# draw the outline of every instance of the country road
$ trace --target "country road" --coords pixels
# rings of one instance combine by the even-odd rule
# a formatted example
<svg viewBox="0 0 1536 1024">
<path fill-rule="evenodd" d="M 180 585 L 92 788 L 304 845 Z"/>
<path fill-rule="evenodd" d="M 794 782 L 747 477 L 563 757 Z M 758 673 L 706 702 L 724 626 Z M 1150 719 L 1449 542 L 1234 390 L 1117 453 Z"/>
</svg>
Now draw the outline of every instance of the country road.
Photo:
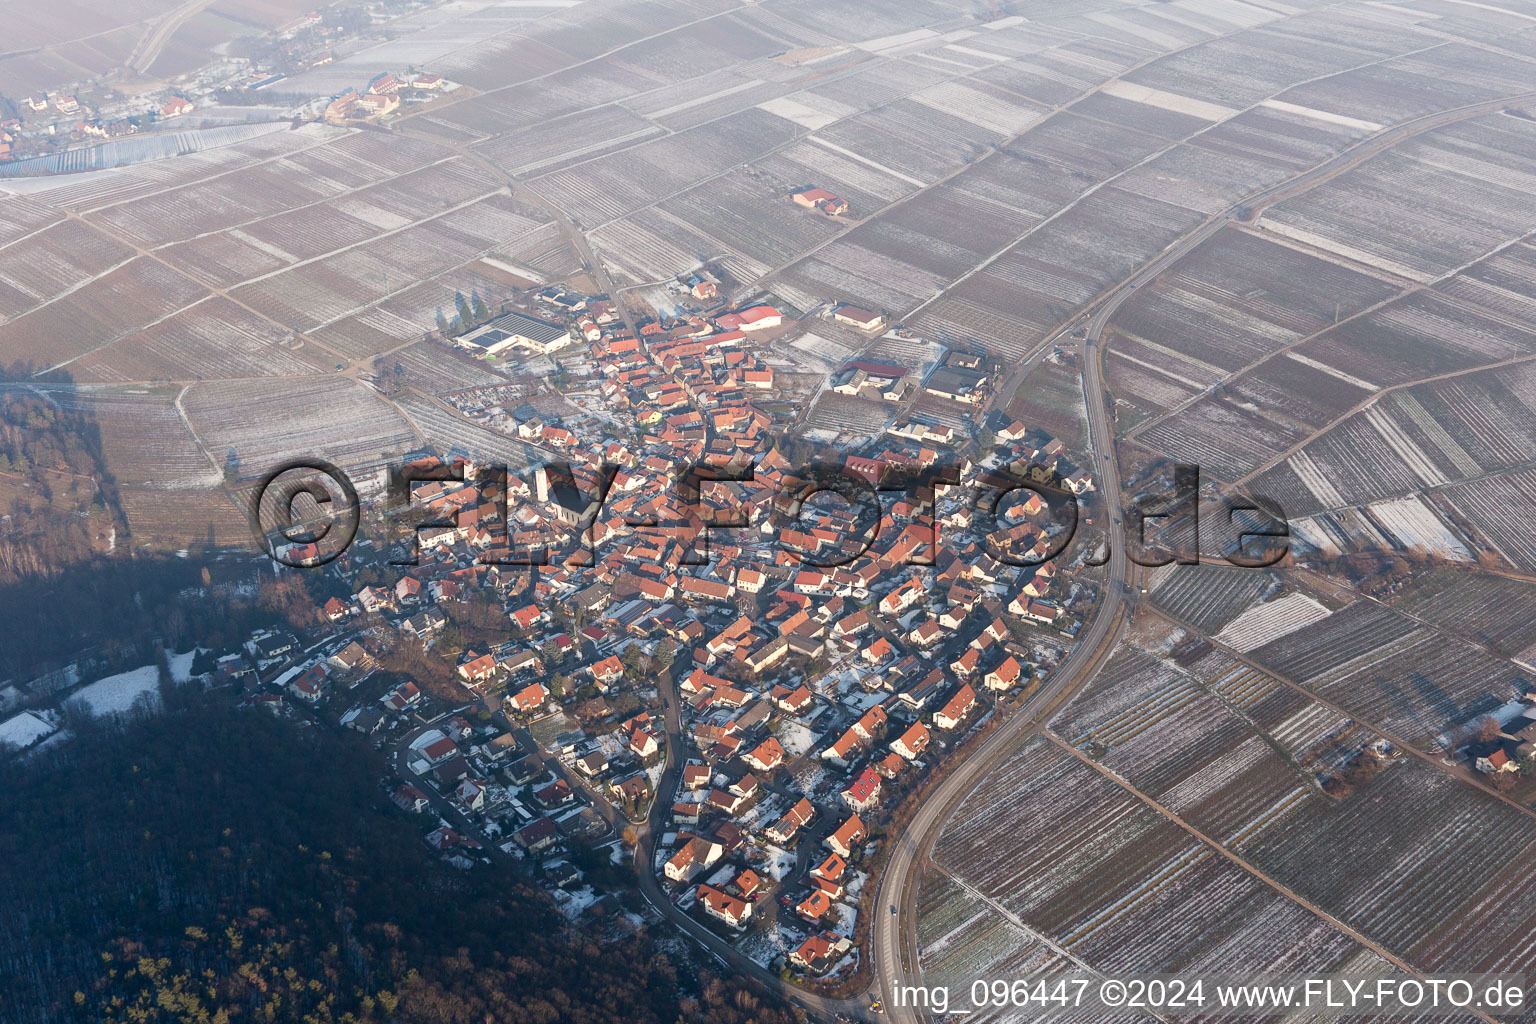
<svg viewBox="0 0 1536 1024">
<path fill-rule="evenodd" d="M 156 20 L 139 42 L 126 62 L 128 68 L 141 75 L 147 72 L 176 31 L 210 4 L 213 0 L 189 0 Z"/>
<path fill-rule="evenodd" d="M 1088 448 L 1105 506 L 1105 528 L 1111 548 L 1102 600 L 1074 650 L 1042 689 L 948 775 L 915 814 L 881 874 L 871 930 L 872 998 L 879 998 L 893 1021 L 917 1023 L 922 1018 L 909 1008 L 897 1006 L 896 985 L 914 978 L 909 950 L 915 948 L 915 888 L 919 866 L 954 808 L 1017 743 L 1042 729 L 1044 714 L 1061 696 L 1088 683 L 1117 642 L 1125 624 L 1125 600 L 1136 577 L 1127 555 L 1122 518 L 1123 501 L 1114 445 L 1113 419 L 1102 379 L 1106 329 L 1117 310 L 1133 293 L 1236 220 L 1256 220 L 1266 207 L 1308 189 L 1421 132 L 1536 98 L 1536 91 L 1424 115 L 1369 137 L 1305 172 L 1249 196 L 1178 241 L 1102 298 L 1085 328 L 1083 389 L 1088 418 Z"/>
</svg>

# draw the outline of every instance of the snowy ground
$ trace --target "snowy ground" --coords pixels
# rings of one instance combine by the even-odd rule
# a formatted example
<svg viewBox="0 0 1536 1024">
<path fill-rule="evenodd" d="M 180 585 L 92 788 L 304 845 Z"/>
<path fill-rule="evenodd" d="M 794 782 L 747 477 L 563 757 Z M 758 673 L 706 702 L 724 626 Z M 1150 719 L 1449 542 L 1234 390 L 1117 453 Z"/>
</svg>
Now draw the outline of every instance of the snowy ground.
<svg viewBox="0 0 1536 1024">
<path fill-rule="evenodd" d="M 142 697 L 155 701 L 159 676 L 157 667 L 152 664 L 101 679 L 77 691 L 69 697 L 69 701 L 81 700 L 93 716 L 127 712 Z"/>
<path fill-rule="evenodd" d="M 53 733 L 56 727 L 34 712 L 22 712 L 0 723 L 0 747 L 11 746 L 18 748 L 25 748 Z"/>
<path fill-rule="evenodd" d="M 82 700 L 93 716 L 127 712 L 139 698 L 147 694 L 151 702 L 157 700 L 159 673 L 156 665 L 148 665 L 98 680 L 69 695 L 65 701 Z M 194 650 L 181 654 L 170 654 L 167 659 L 172 680 L 177 683 L 184 683 L 192 679 L 191 666 L 198 652 Z"/>
<path fill-rule="evenodd" d="M 809 729 L 803 725 L 796 722 L 787 722 L 778 734 L 778 738 L 788 757 L 792 759 L 802 757 L 812 749 L 816 742 L 816 735 Z"/>
<path fill-rule="evenodd" d="M 781 881 L 794 870 L 796 859 L 794 854 L 774 845 L 768 844 L 763 846 L 763 851 L 767 858 L 763 869 L 774 881 Z"/>
</svg>

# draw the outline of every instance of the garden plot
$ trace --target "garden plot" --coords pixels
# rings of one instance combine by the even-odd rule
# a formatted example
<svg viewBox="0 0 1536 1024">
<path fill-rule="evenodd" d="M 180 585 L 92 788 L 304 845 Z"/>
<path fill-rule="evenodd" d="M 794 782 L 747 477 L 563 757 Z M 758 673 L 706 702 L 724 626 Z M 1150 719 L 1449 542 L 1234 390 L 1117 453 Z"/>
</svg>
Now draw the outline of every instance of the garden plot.
<svg viewBox="0 0 1536 1024">
<path fill-rule="evenodd" d="M 1174 618 L 1205 634 L 1215 634 L 1279 586 L 1279 576 L 1271 570 L 1236 567 L 1202 563 L 1198 565 L 1171 565 L 1159 570 L 1151 589 L 1153 602 Z"/>
<path fill-rule="evenodd" d="M 1486 645 L 1496 652 L 1529 665 L 1536 664 L 1532 651 L 1536 644 L 1536 617 L 1531 614 L 1536 605 L 1536 583 L 1446 566 L 1411 581 L 1393 597 L 1393 607 L 1407 614 L 1430 623 L 1450 633 Z"/>
<path fill-rule="evenodd" d="M 134 334 L 81 357 L 73 365 L 77 378 L 86 381 L 179 380 L 244 377 L 291 376 L 317 373 L 324 368 L 325 354 L 282 344 L 289 336 L 285 330 L 222 297 L 214 296 Z"/>
<path fill-rule="evenodd" d="M 244 477 L 255 478 L 287 460 L 306 455 L 319 455 L 348 471 L 360 492 L 370 490 L 376 474 L 420 443 L 401 416 L 385 401 L 355 381 L 335 377 L 197 383 L 189 387 L 181 400 L 186 417 L 206 448 L 220 457 L 232 450 L 240 461 Z"/>
<path fill-rule="evenodd" d="M 0 324 L 11 320 L 90 281 L 133 258 L 133 251 L 78 220 L 65 220 L 0 247 Z"/>
</svg>

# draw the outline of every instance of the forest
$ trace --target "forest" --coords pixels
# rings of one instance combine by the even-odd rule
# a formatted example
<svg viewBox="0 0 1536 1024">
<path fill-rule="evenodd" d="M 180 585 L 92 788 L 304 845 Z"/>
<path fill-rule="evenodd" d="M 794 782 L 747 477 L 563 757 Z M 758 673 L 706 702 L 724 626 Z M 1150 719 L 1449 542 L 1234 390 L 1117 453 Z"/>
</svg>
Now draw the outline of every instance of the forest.
<svg viewBox="0 0 1536 1024">
<path fill-rule="evenodd" d="M 119 506 L 115 486 L 103 458 L 98 425 L 85 414 L 66 408 L 45 394 L 8 383 L 26 375 L 23 367 L 0 371 L 0 585 L 26 576 L 50 573 L 112 546 L 114 536 L 127 533 Z"/>
<path fill-rule="evenodd" d="M 571 924 L 515 868 L 478 866 L 466 873 L 438 862 L 419 837 L 430 825 L 395 809 L 381 786 L 383 757 L 360 737 L 234 707 L 227 692 L 165 685 L 161 711 L 99 722 L 71 722 L 74 740 L 0 766 L 0 1018 L 8 1022 L 238 1022 L 247 1021 L 597 1024 L 603 1022 L 734 1024 L 787 1024 L 800 1016 L 734 981 L 698 974 L 620 914 L 592 924 Z"/>
</svg>

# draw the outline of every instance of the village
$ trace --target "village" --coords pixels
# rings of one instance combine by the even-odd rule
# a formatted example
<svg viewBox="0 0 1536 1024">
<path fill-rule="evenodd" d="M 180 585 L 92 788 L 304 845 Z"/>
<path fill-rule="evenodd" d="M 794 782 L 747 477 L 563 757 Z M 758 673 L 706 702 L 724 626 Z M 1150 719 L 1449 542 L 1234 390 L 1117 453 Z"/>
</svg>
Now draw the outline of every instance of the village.
<svg viewBox="0 0 1536 1024">
<path fill-rule="evenodd" d="M 312 120 L 355 125 L 374 122 L 403 108 L 431 101 L 456 90 L 457 83 L 415 67 L 378 72 L 333 96 L 314 97 L 308 86 L 295 86 L 296 76 L 332 65 L 338 54 L 388 30 L 391 21 L 425 4 L 340 4 L 309 12 L 259 38 L 248 55 L 213 52 L 209 63 L 165 80 L 119 72 L 21 96 L 0 96 L 0 165 L 11 164 L 11 171 L 74 170 L 161 157 L 176 151 L 155 145 L 155 139 L 192 136 L 205 133 L 208 146 L 232 141 L 240 128 L 269 122 L 296 123 Z M 82 157 L 66 158 L 73 151 L 131 139 L 142 140 L 138 149 L 118 148 L 105 163 Z"/>
<path fill-rule="evenodd" d="M 213 663 L 216 680 L 240 684 L 249 705 L 370 735 L 390 757 L 389 795 L 403 812 L 421 816 L 423 840 L 456 865 L 508 858 L 526 866 L 572 914 L 639 911 L 635 887 L 736 946 L 765 967 L 820 978 L 853 970 L 870 907 L 860 902 L 893 814 L 977 730 L 1027 696 L 1064 656 L 1097 589 L 1070 559 L 1042 560 L 1060 530 L 1036 492 L 1004 511 L 989 536 L 964 494 L 932 486 L 889 496 L 876 524 L 836 496 L 784 508 L 796 472 L 772 416 L 758 407 L 777 398 L 768 338 L 787 318 L 770 305 L 722 306 L 707 275 L 681 280 L 696 310 L 637 322 L 609 298 L 546 286 L 491 308 L 467 299 L 438 342 L 456 358 L 527 364 L 562 374 L 567 392 L 596 391 L 609 416 L 567 423 L 495 388 L 461 404 L 467 415 L 555 463 L 507 476 L 502 494 L 465 452 L 418 452 L 407 467 L 417 479 L 406 507 L 371 502 L 364 538 L 319 572 L 289 569 L 315 598 L 317 627 L 259 634 Z M 898 428 L 848 450 L 823 449 L 852 478 L 877 482 L 885 470 L 917 470 L 947 459 L 983 471 L 1017 460 L 1050 470 L 1054 487 L 1091 496 L 1091 477 L 1068 461 L 1062 442 L 1014 422 L 997 424 L 993 451 L 950 429 L 939 447 L 909 416 L 894 413 Z M 451 667 L 451 681 L 427 682 L 384 667 L 402 647 Z M 699 487 L 696 505 L 680 492 L 674 467 L 699 464 L 737 470 Z M 878 315 L 831 304 L 826 312 L 877 329 Z M 302 565 L 308 546 L 286 543 L 284 559 Z M 958 373 L 966 360 L 949 357 L 932 374 Z M 914 392 L 931 384 L 897 369 Z"/>
</svg>

